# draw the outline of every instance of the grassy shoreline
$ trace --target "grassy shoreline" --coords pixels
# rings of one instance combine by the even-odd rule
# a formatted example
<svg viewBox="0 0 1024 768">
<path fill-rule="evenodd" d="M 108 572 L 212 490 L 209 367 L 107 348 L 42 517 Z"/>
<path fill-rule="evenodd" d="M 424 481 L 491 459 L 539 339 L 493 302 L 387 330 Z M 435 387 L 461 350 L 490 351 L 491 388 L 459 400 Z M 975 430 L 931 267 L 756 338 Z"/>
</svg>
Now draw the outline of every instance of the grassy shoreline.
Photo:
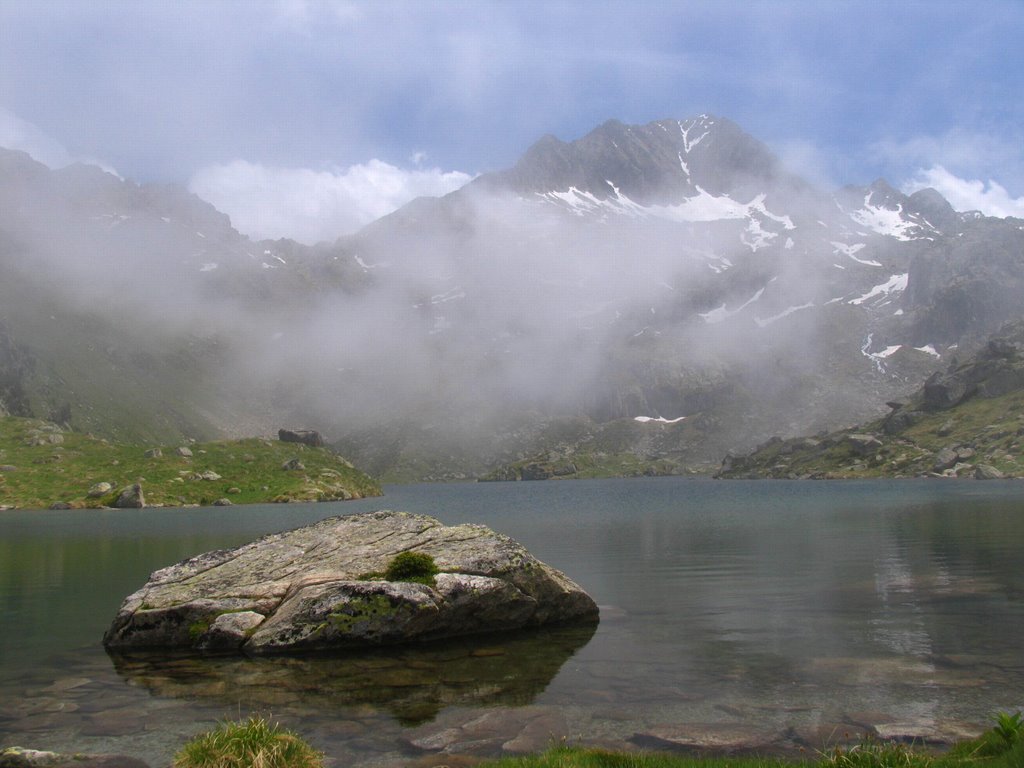
<svg viewBox="0 0 1024 768">
<path fill-rule="evenodd" d="M 65 431 L 49 422 L 13 417 L 0 417 L 0 509 L 95 508 L 114 506 L 122 489 L 138 483 L 144 491 L 146 507 L 206 505 L 225 499 L 234 504 L 347 500 L 381 495 L 381 485 L 327 449 L 260 438 L 163 446 L 113 443 L 87 434 Z"/>
<path fill-rule="evenodd" d="M 869 739 L 850 746 L 836 746 L 792 757 L 751 753 L 732 753 L 697 749 L 685 752 L 653 751 L 622 751 L 558 744 L 538 753 L 487 759 L 463 755 L 437 754 L 409 760 L 409 765 L 424 768 L 455 766 L 482 768 L 1024 768 L 1024 730 L 1020 714 L 999 714 L 995 726 L 974 739 L 958 742 L 944 752 L 899 742 Z M 222 723 L 218 728 L 196 735 L 176 753 L 173 768 L 323 768 L 325 755 L 295 733 L 255 716 L 243 721 Z M 21 747 L 0 748 L 0 764 L 7 768 L 39 768 L 72 762 L 87 768 L 93 760 L 104 766 L 104 756 L 39 752 Z"/>
</svg>

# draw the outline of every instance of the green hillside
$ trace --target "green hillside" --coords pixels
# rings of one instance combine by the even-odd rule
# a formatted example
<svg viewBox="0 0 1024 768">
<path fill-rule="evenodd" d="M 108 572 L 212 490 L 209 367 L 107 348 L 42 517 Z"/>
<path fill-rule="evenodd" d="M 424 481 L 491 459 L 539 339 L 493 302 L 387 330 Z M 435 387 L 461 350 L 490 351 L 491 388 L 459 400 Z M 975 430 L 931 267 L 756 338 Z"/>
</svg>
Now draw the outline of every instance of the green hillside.
<svg viewBox="0 0 1024 768">
<path fill-rule="evenodd" d="M 298 501 L 343 500 L 381 495 L 379 484 L 330 450 L 258 438 L 163 446 L 114 443 L 84 434 L 66 431 L 49 422 L 4 416 L 0 420 L 0 508 L 47 508 L 57 504 L 78 508 L 113 506 L 123 489 L 139 483 L 147 506 L 207 505 L 225 499 L 234 504 Z"/>
</svg>

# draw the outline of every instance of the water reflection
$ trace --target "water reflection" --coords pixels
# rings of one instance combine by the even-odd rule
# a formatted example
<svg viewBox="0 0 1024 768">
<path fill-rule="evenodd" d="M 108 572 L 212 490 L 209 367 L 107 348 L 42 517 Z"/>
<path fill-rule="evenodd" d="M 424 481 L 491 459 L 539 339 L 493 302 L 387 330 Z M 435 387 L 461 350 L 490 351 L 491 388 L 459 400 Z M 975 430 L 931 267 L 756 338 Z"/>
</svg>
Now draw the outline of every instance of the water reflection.
<svg viewBox="0 0 1024 768">
<path fill-rule="evenodd" d="M 576 483 L 471 484 L 389 488 L 389 499 L 334 505 L 79 513 L 4 513 L 0 524 L 0 742 L 67 751 L 124 752 L 164 766 L 181 742 L 220 719 L 263 713 L 300 732 L 341 765 L 376 768 L 430 752 L 448 764 L 465 754 L 494 756 L 547 746 L 552 738 L 581 738 L 597 746 L 670 745 L 759 731 L 765 744 L 821 748 L 827 739 L 849 732 L 943 741 L 985 724 L 994 710 L 1019 708 L 1024 687 L 1024 569 L 1024 483 L 726 483 L 667 479 Z M 121 600 L 153 570 L 204 550 L 241 544 L 264 533 L 381 506 L 435 515 L 448 524 L 480 521 L 522 542 L 533 554 L 570 574 L 603 605 L 600 628 L 552 629 L 530 637 L 511 637 L 456 644 L 348 658 L 256 659 L 108 658 L 98 642 Z"/>
<path fill-rule="evenodd" d="M 548 628 L 496 637 L 471 638 L 343 656 L 314 656 L 303 658 L 265 657 L 258 658 L 169 656 L 165 654 L 110 654 L 117 672 L 130 683 L 143 686 L 157 696 L 209 700 L 258 710 L 287 708 L 292 711 L 305 710 L 322 716 L 329 711 L 361 706 L 387 712 L 405 726 L 430 722 L 444 707 L 519 706 L 530 704 L 548 685 L 566 661 L 593 638 L 597 624 Z"/>
</svg>

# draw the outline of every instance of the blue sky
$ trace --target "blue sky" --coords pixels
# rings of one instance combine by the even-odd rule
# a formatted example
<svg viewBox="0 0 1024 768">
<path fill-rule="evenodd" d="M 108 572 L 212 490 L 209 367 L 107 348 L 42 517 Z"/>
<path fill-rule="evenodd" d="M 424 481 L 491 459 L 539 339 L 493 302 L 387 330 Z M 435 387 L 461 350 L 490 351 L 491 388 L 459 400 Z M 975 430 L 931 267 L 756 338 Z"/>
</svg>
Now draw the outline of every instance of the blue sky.
<svg viewBox="0 0 1024 768">
<path fill-rule="evenodd" d="M 1024 215 L 1024 1 L 914 1 L 696 2 L 514 2 L 174 0 L 0 0 L 0 144 L 25 149 L 52 166 L 86 158 L 138 181 L 180 182 L 227 210 L 240 228 L 311 239 L 354 228 L 417 194 L 442 194 L 475 174 L 508 166 L 545 132 L 571 141 L 612 116 L 629 124 L 709 112 L 730 118 L 771 147 L 792 167 L 823 187 L 868 183 L 880 175 L 906 190 L 930 182 L 961 208 L 984 207 L 998 215 Z"/>
</svg>

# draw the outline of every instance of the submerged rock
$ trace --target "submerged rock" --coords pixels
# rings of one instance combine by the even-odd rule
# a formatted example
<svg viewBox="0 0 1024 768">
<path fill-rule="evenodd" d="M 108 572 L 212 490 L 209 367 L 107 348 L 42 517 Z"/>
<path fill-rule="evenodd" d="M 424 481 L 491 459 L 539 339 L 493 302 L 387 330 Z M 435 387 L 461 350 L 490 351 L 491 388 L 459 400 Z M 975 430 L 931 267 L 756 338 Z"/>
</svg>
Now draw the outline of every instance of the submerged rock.
<svg viewBox="0 0 1024 768">
<path fill-rule="evenodd" d="M 754 727 L 749 723 L 671 723 L 652 727 L 644 731 L 635 733 L 631 741 L 641 747 L 663 750 L 711 751 L 727 753 L 765 751 L 782 738 L 782 734 L 767 729 Z"/>
<path fill-rule="evenodd" d="M 328 519 L 313 525 L 267 536 L 236 549 L 212 551 L 152 573 L 148 583 L 125 600 L 103 640 L 108 649 L 175 648 L 238 650 L 251 654 L 369 647 L 507 630 L 573 620 L 596 621 L 599 611 L 593 600 L 564 574 L 538 561 L 516 542 L 481 525 L 444 526 L 432 517 L 389 510 Z M 395 555 L 412 550 L 432 556 L 439 571 L 432 585 L 384 580 L 380 576 Z M 245 627 L 228 630 L 221 616 L 245 613 Z"/>
<path fill-rule="evenodd" d="M 67 754 L 16 747 L 4 748 L 0 753 L 0 768 L 149 768 L 148 764 L 141 760 L 129 756 L 108 754 L 100 755 Z"/>
</svg>

